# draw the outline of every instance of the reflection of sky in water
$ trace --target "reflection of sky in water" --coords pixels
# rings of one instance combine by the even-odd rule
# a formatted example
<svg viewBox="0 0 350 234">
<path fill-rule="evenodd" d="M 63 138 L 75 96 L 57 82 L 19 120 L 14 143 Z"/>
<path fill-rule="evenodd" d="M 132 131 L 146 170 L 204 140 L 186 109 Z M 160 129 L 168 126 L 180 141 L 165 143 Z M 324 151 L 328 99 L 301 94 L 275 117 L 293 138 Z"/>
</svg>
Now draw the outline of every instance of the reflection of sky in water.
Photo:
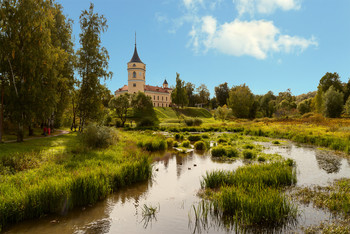
<svg viewBox="0 0 350 234">
<path fill-rule="evenodd" d="M 231 170 L 243 165 L 239 160 L 229 164 L 212 160 L 209 155 L 199 155 L 192 153 L 187 156 L 168 153 L 154 158 L 153 177 L 150 181 L 141 183 L 121 190 L 109 196 L 106 200 L 102 201 L 91 207 L 75 209 L 66 216 L 62 217 L 53 215 L 34 221 L 28 221 L 13 227 L 9 233 L 89 233 L 188 233 L 192 231 L 189 226 L 189 214 L 193 204 L 197 204 L 201 199 L 196 195 L 200 187 L 200 180 L 205 173 L 216 169 Z M 293 144 L 275 146 L 268 143 L 261 143 L 267 148 L 265 153 L 277 153 L 295 160 L 297 165 L 298 186 L 319 185 L 327 185 L 327 182 L 344 177 L 350 177 L 350 160 L 340 158 L 328 152 L 306 147 L 299 147 Z M 301 205 L 300 207 L 301 213 L 298 221 L 300 225 L 308 226 L 330 218 L 329 214 L 319 210 Z M 144 204 L 161 208 L 154 218 L 144 221 L 142 214 L 142 208 Z M 204 233 L 226 233 L 225 227 L 215 227 L 214 221 Z M 286 229 L 287 234 L 291 229 Z M 292 231 L 296 229 L 291 227 Z M 301 230 L 296 228 L 297 232 Z"/>
</svg>

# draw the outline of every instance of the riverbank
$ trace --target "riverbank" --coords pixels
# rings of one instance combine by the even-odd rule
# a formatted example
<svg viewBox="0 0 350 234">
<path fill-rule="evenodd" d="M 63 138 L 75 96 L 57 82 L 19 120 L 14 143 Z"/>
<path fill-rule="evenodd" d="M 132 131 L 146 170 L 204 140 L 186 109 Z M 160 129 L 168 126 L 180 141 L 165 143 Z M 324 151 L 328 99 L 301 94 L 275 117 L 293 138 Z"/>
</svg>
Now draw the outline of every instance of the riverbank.
<svg viewBox="0 0 350 234">
<path fill-rule="evenodd" d="M 151 174 L 150 161 L 147 154 L 136 147 L 132 147 L 132 140 L 119 132 L 119 140 L 117 144 L 103 150 L 85 150 L 80 147 L 77 132 L 52 138 L 39 139 L 35 141 L 0 145 L 0 230 L 10 224 L 19 222 L 26 219 L 37 218 L 48 213 L 65 213 L 75 207 L 91 204 L 106 197 L 110 193 L 122 187 L 141 181 L 147 180 Z"/>
</svg>

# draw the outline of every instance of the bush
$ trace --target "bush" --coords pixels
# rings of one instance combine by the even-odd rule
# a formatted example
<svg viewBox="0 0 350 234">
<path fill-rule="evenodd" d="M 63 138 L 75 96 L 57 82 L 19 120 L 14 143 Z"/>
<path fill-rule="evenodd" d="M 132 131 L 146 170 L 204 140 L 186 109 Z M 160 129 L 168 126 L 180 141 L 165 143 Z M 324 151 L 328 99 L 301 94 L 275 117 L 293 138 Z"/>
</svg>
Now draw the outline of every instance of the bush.
<svg viewBox="0 0 350 234">
<path fill-rule="evenodd" d="M 206 150 L 206 145 L 204 141 L 198 141 L 194 144 L 194 148 L 197 150 Z"/>
<path fill-rule="evenodd" d="M 277 145 L 281 143 L 277 140 L 273 141 L 272 140 L 272 144 L 273 144 Z"/>
<path fill-rule="evenodd" d="M 182 146 L 182 147 L 189 148 L 190 148 L 190 141 L 186 140 L 187 141 L 183 141 Z"/>
<path fill-rule="evenodd" d="M 218 147 L 213 147 L 211 151 L 212 156 L 215 157 L 221 157 L 226 155 L 226 151 L 224 147 L 222 146 L 216 146 Z"/>
<path fill-rule="evenodd" d="M 235 148 L 231 147 L 227 147 L 225 148 L 226 152 L 226 156 L 230 158 L 233 157 L 238 157 L 239 155 L 239 151 Z"/>
<path fill-rule="evenodd" d="M 247 149 L 243 151 L 243 155 L 245 159 L 252 159 L 256 157 L 256 153 L 252 150 L 251 149 Z"/>
<path fill-rule="evenodd" d="M 177 142 L 175 142 L 173 146 L 175 147 L 179 147 L 179 143 Z"/>
<path fill-rule="evenodd" d="M 115 144 L 117 141 L 117 131 L 113 128 L 102 126 L 100 126 L 96 124 L 91 124 L 86 127 L 86 128 L 83 133 L 80 134 L 80 140 L 83 145 L 84 146 L 90 148 L 106 148 L 111 145 Z"/>
<path fill-rule="evenodd" d="M 259 156 L 258 159 L 259 162 L 265 162 L 266 161 L 265 157 L 261 156 Z"/>
<path fill-rule="evenodd" d="M 204 139 L 209 139 L 210 138 L 208 134 L 202 134 L 202 136 L 200 136 Z"/>
<path fill-rule="evenodd" d="M 254 145 L 250 144 L 246 144 L 242 147 L 245 149 L 253 149 L 256 147 Z"/>
<path fill-rule="evenodd" d="M 168 149 L 169 149 L 173 148 L 174 144 L 174 139 L 173 138 L 169 138 L 167 139 L 167 143 Z"/>
<path fill-rule="evenodd" d="M 203 138 L 199 135 L 192 135 L 188 137 L 188 140 L 194 142 L 201 140 Z"/>
<path fill-rule="evenodd" d="M 167 149 L 167 142 L 166 140 L 158 137 L 149 137 L 142 141 L 140 141 L 136 144 L 140 147 L 146 149 L 146 150 L 151 152 L 158 151 L 163 151 Z"/>
<path fill-rule="evenodd" d="M 200 126 L 202 124 L 202 120 L 198 118 L 187 118 L 184 120 L 186 125 L 189 126 Z"/>
<path fill-rule="evenodd" d="M 138 122 L 137 127 L 149 127 L 157 125 L 157 121 L 154 119 L 150 117 L 144 117 L 146 118 L 142 118 L 140 122 Z"/>
</svg>

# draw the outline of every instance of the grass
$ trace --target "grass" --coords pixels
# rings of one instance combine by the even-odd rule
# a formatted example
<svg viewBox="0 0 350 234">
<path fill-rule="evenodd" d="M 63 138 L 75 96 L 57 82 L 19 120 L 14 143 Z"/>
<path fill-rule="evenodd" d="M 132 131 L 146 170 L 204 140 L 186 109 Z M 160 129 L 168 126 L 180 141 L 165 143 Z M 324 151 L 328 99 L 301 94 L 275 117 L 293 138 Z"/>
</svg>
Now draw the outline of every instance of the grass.
<svg viewBox="0 0 350 234">
<path fill-rule="evenodd" d="M 208 172 L 203 178 L 201 182 L 202 189 L 215 189 L 213 194 L 208 192 L 214 211 L 224 220 L 231 220 L 243 226 L 275 226 L 282 225 L 287 222 L 295 219 L 297 215 L 297 208 L 291 202 L 286 195 L 281 192 L 282 188 L 296 183 L 296 175 L 295 170 L 284 161 L 281 161 L 268 164 L 258 164 L 241 167 L 234 171 L 216 171 Z"/>
<path fill-rule="evenodd" d="M 318 186 L 309 188 L 310 187 L 301 188 L 297 189 L 293 196 L 300 200 L 302 202 L 308 204 L 311 202 L 317 207 L 327 209 L 335 214 L 342 214 L 345 218 L 350 218 L 350 178 L 343 178 L 345 179 L 338 180 L 328 186 L 322 187 Z"/>
<path fill-rule="evenodd" d="M 47 213 L 68 211 L 74 207 L 93 203 L 105 197 L 113 191 L 136 182 L 148 179 L 151 173 L 150 162 L 148 156 L 141 152 L 131 141 L 132 137 L 125 133 L 119 133 L 120 141 L 115 145 L 103 150 L 94 150 L 86 151 L 79 147 L 79 142 L 75 133 L 52 138 L 45 138 L 22 143 L 0 144 L 0 229 L 9 225 L 26 219 L 37 218 Z"/>
</svg>

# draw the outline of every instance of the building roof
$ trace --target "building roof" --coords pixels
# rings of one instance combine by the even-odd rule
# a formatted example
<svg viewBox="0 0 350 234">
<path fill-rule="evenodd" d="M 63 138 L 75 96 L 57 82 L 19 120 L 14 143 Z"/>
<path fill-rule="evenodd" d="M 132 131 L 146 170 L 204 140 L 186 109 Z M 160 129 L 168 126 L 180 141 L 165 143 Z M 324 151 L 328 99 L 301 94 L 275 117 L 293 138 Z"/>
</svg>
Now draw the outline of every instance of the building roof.
<svg viewBox="0 0 350 234">
<path fill-rule="evenodd" d="M 169 90 L 173 90 L 169 88 L 164 88 L 156 86 L 145 85 L 144 91 L 158 92 L 165 93 L 169 93 Z"/>
<path fill-rule="evenodd" d="M 117 92 L 128 91 L 128 86 L 126 85 L 122 86 L 124 87 L 118 89 L 118 90 L 115 91 Z"/>
<path fill-rule="evenodd" d="M 165 79 L 163 83 L 164 84 L 168 84 L 167 80 Z"/>
<path fill-rule="evenodd" d="M 129 62 L 130 63 L 135 62 L 139 63 L 143 63 L 139 57 L 137 51 L 136 44 L 135 42 L 135 47 L 133 56 Z"/>
</svg>

